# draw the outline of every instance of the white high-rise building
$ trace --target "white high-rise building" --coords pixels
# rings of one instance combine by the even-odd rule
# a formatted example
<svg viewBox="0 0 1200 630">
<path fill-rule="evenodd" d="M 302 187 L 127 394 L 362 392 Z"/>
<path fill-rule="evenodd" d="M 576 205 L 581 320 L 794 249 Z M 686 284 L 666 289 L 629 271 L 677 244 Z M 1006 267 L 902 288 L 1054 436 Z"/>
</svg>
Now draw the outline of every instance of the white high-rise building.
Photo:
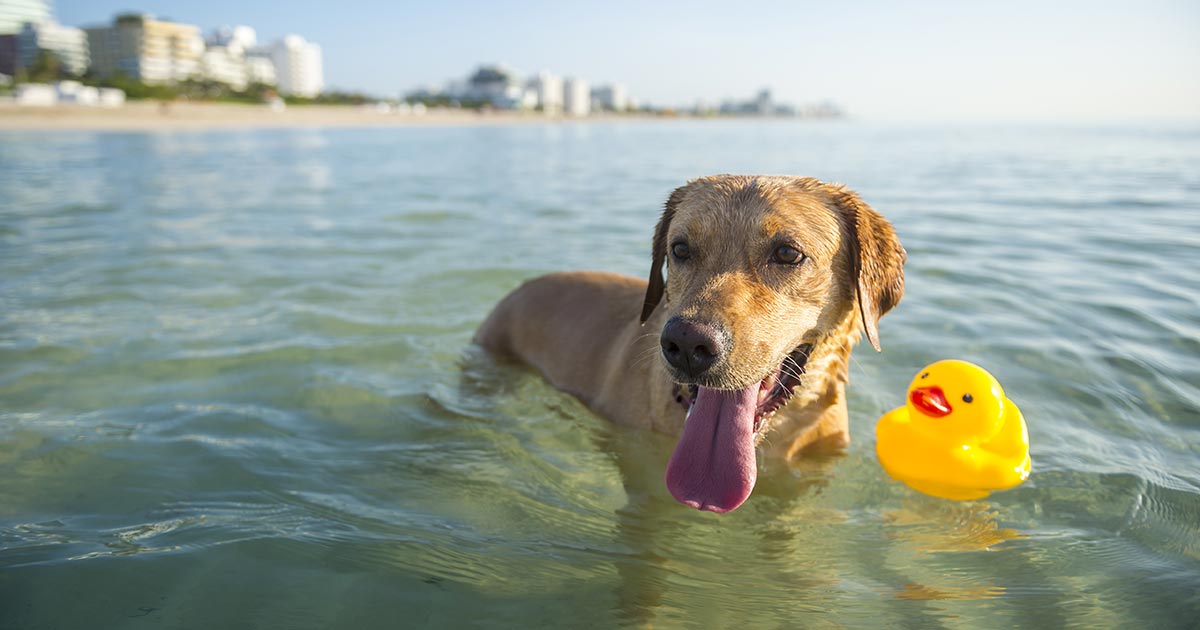
<svg viewBox="0 0 1200 630">
<path fill-rule="evenodd" d="M 271 45 L 271 58 L 275 66 L 277 84 L 281 94 L 289 96 L 314 97 L 322 92 L 324 85 L 321 49 L 318 45 L 307 41 L 299 35 L 289 35 Z"/>
<path fill-rule="evenodd" d="M 594 103 L 601 109 L 619 112 L 622 112 L 628 109 L 628 98 L 626 89 L 624 85 L 614 83 L 593 88 L 591 92 Z"/>
<path fill-rule="evenodd" d="M 1 0 L 0 5 L 0 35 L 13 34 L 19 33 L 26 22 L 38 24 L 52 20 L 52 14 L 48 0 Z"/>
<path fill-rule="evenodd" d="M 90 62 L 90 55 L 87 35 L 82 29 L 64 26 L 51 21 L 47 21 L 38 24 L 26 22 L 17 37 L 17 51 L 19 65 L 27 68 L 33 65 L 41 51 L 46 51 L 58 58 L 64 70 L 75 76 L 81 76 L 86 72 Z"/>
<path fill-rule="evenodd" d="M 543 71 L 530 80 L 528 87 L 536 96 L 535 107 L 541 107 L 543 112 L 549 115 L 556 115 L 561 114 L 563 107 L 563 82 L 561 78 L 548 72 Z"/>
<path fill-rule="evenodd" d="M 563 83 L 563 90 L 564 94 L 563 109 L 565 114 L 571 116 L 587 116 L 590 112 L 591 96 L 588 84 L 584 79 L 566 78 Z"/>
</svg>

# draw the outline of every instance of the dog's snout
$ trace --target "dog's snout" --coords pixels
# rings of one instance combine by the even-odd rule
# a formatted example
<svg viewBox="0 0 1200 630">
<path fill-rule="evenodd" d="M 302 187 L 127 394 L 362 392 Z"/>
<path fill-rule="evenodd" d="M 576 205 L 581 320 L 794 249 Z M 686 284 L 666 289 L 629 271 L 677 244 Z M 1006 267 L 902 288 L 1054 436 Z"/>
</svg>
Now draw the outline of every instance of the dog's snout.
<svg viewBox="0 0 1200 630">
<path fill-rule="evenodd" d="M 724 352 L 724 347 L 718 330 L 713 326 L 679 318 L 671 318 L 664 327 L 660 339 L 663 354 L 669 364 L 691 377 L 697 377 L 717 362 Z"/>
</svg>

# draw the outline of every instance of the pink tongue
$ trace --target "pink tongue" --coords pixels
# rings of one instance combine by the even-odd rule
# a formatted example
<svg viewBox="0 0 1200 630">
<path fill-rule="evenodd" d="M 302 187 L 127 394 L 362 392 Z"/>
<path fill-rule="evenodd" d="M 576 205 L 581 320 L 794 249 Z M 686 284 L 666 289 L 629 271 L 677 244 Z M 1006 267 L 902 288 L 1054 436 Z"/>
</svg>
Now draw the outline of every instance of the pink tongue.
<svg viewBox="0 0 1200 630">
<path fill-rule="evenodd" d="M 760 385 L 755 383 L 739 391 L 722 391 L 700 387 L 697 398 L 687 418 L 682 435 L 668 464 L 665 480 L 670 493 L 679 502 L 698 509 L 722 513 L 736 509 L 748 498 L 756 482 L 757 470 L 753 434 L 753 427 Z"/>
</svg>

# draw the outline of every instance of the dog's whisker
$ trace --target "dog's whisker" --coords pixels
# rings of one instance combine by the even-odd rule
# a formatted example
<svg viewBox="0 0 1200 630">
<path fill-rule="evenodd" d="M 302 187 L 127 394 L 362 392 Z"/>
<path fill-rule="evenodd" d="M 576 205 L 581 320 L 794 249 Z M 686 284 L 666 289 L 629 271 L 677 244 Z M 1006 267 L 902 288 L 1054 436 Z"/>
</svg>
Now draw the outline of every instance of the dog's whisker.
<svg viewBox="0 0 1200 630">
<path fill-rule="evenodd" d="M 861 363 L 856 359 L 852 353 L 853 345 L 850 339 L 846 338 L 841 340 L 839 344 L 839 350 L 844 351 L 849 360 L 850 365 L 858 368 L 862 376 L 867 376 L 867 372 Z"/>
<path fill-rule="evenodd" d="M 853 366 L 858 368 L 861 376 L 866 377 L 868 373 L 863 365 L 851 355 L 850 360 L 850 364 Z"/>
<path fill-rule="evenodd" d="M 637 357 L 632 363 L 631 366 L 633 367 L 637 367 L 646 362 L 650 357 L 648 356 Z"/>
<path fill-rule="evenodd" d="M 804 372 L 801 368 L 801 371 L 785 362 L 781 366 L 780 373 L 802 382 Z"/>
<path fill-rule="evenodd" d="M 658 348 L 650 348 L 642 352 L 641 356 L 636 357 L 630 367 L 638 367 L 646 362 L 646 361 L 651 360 L 658 355 Z"/>
<path fill-rule="evenodd" d="M 647 338 L 651 338 L 660 336 L 660 333 L 651 332 L 649 333 L 644 333 L 633 338 L 635 343 Z"/>
<path fill-rule="evenodd" d="M 641 350 L 641 356 L 658 354 L 661 350 L 657 347 L 649 347 Z"/>
<path fill-rule="evenodd" d="M 647 356 L 636 360 L 631 364 L 631 367 L 639 367 L 649 361 L 654 357 L 650 356 Z"/>
</svg>

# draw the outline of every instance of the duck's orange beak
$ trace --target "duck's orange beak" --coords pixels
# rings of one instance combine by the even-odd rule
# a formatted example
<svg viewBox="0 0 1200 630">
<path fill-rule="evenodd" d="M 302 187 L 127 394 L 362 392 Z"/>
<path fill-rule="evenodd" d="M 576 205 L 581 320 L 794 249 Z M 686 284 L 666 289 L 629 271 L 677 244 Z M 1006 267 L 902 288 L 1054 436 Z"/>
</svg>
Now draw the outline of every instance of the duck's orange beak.
<svg viewBox="0 0 1200 630">
<path fill-rule="evenodd" d="M 910 393 L 910 403 L 918 410 L 925 415 L 935 418 L 940 418 L 950 414 L 953 410 L 939 386 L 913 388 Z"/>
</svg>

